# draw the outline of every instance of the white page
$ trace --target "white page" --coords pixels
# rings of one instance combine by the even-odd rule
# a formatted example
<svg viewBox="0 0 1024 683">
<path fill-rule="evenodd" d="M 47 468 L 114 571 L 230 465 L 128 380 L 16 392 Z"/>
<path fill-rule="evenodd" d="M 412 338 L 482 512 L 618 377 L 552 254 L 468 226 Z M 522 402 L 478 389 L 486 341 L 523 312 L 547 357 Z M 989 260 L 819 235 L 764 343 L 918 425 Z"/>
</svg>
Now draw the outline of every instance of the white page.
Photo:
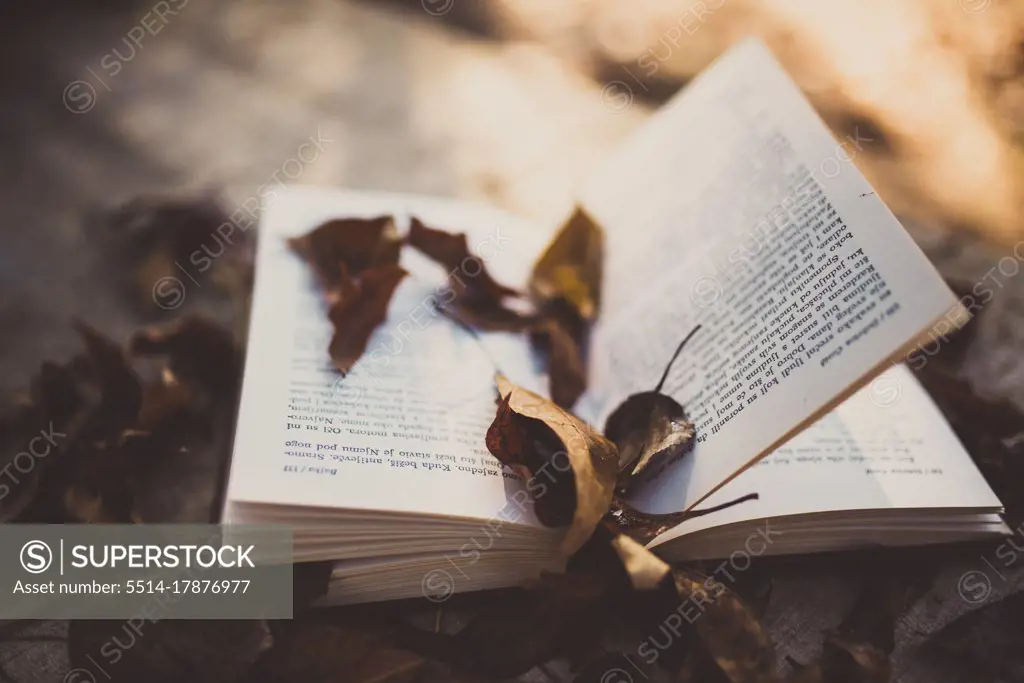
<svg viewBox="0 0 1024 683">
<path fill-rule="evenodd" d="M 413 214 L 432 227 L 469 234 L 470 249 L 479 255 L 495 278 L 514 287 L 524 284 L 534 257 L 549 237 L 528 223 L 500 211 L 468 203 L 410 196 L 297 187 L 277 190 L 263 213 L 256 265 L 256 279 L 243 387 L 227 496 L 228 503 L 241 502 L 359 509 L 531 522 L 529 511 L 508 498 L 522 483 L 505 475 L 484 446 L 483 437 L 495 414 L 494 357 L 513 380 L 535 389 L 544 385 L 544 377 L 535 374 L 523 335 L 486 334 L 487 354 L 468 334 L 444 318 L 429 316 L 430 299 L 447 275 L 443 269 L 410 248 L 404 248 L 400 263 L 410 272 L 391 301 L 388 319 L 376 332 L 356 369 L 341 381 L 326 352 L 331 332 L 311 270 L 286 246 L 286 238 L 301 235 L 331 218 L 396 214 L 401 230 Z"/>
<path fill-rule="evenodd" d="M 608 232 L 602 309 L 591 356 L 591 391 L 582 405 L 585 415 L 601 425 L 614 407 L 632 393 L 653 389 L 678 343 L 699 323 L 702 327 L 678 360 L 664 390 L 688 409 L 699 428 L 696 450 L 644 488 L 633 502 L 644 511 L 665 512 L 691 507 L 742 468 L 778 444 L 892 356 L 934 322 L 953 310 L 947 331 L 962 315 L 951 292 L 851 162 L 860 140 L 837 142 L 763 45 L 750 40 L 734 48 L 657 113 L 609 159 L 582 191 L 582 205 Z"/>
<path fill-rule="evenodd" d="M 706 499 L 700 507 L 718 505 L 755 492 L 760 498 L 687 521 L 653 540 L 653 546 L 692 532 L 740 521 L 805 514 L 849 511 L 910 509 L 955 511 L 959 509 L 999 509 L 1001 505 L 931 398 L 905 365 L 894 366 L 754 466 L 746 470 Z"/>
</svg>

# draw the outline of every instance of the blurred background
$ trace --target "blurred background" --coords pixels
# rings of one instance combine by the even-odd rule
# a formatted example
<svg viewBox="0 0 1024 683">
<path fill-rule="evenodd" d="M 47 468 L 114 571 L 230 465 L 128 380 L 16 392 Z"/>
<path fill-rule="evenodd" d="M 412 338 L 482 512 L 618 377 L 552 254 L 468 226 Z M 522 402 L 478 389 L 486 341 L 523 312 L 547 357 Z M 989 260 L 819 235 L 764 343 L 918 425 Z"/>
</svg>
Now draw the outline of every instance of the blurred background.
<svg viewBox="0 0 1024 683">
<path fill-rule="evenodd" d="M 484 200 L 546 223 L 560 220 L 583 174 L 651 112 L 732 43 L 750 34 L 765 39 L 837 134 L 871 140 L 855 161 L 947 275 L 970 280 L 980 278 L 1024 237 L 1019 217 L 1024 195 L 1024 5 L 1006 0 L 418 0 L 363 2 L 348 0 L 111 0 L 88 2 L 7 3 L 0 16 L 0 68 L 6 85 L 0 105 L 0 200 L 4 209 L 0 253 L 0 389 L 21 388 L 41 359 L 66 357 L 78 342 L 66 334 L 69 318 L 78 315 L 118 338 L 155 310 L 127 312 L 110 283 L 118 274 L 117 258 L 88 230 L 89 219 L 138 196 L 221 192 L 230 211 L 262 185 L 279 181 L 419 192 Z M 978 375 L 978 382 L 1024 387 L 1015 365 L 1008 361 Z M 316 152 L 297 160 L 301 145 L 319 140 Z M 1013 277 L 1003 277 L 998 290 L 1019 288 Z"/>
</svg>

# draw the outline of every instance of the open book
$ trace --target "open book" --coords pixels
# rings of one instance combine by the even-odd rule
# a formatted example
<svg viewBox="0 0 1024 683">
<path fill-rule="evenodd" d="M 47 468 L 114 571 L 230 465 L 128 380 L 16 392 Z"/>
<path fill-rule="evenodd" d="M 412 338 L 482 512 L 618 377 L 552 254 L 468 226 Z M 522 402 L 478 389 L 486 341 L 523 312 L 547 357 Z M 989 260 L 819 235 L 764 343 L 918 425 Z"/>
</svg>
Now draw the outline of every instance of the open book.
<svg viewBox="0 0 1024 683">
<path fill-rule="evenodd" d="M 733 48 L 651 119 L 586 182 L 577 201 L 606 231 L 602 311 L 591 337 L 589 387 L 574 411 L 597 428 L 628 395 L 653 388 L 677 345 L 698 323 L 701 327 L 675 363 L 663 389 L 685 407 L 698 428 L 695 449 L 638 490 L 632 504 L 650 513 L 699 508 L 757 492 L 759 499 L 690 520 L 652 540 L 651 546 L 669 558 L 718 558 L 740 551 L 758 555 L 958 541 L 1004 532 L 1000 504 L 911 372 L 897 363 L 922 339 L 946 334 L 964 322 L 966 312 L 852 163 L 864 139 L 836 140 L 765 48 L 752 40 Z M 516 383 L 542 394 L 548 384 L 521 335 L 485 333 L 478 339 L 432 311 L 428 303 L 447 273 L 421 255 L 406 249 L 401 264 L 409 271 L 359 364 L 342 379 L 326 353 L 331 331 L 312 273 L 285 243 L 332 218 L 392 214 L 401 227 L 414 215 L 433 227 L 468 234 L 470 247 L 499 281 L 521 287 L 552 233 L 496 209 L 452 200 L 311 188 L 288 188 L 265 198 L 246 369 L 224 515 L 226 523 L 287 523 L 295 528 L 295 561 L 336 560 L 327 602 L 357 602 L 507 586 L 559 566 L 559 532 L 540 525 L 517 493 L 525 483 L 486 452 L 483 437 L 495 414 L 494 365 Z"/>
</svg>

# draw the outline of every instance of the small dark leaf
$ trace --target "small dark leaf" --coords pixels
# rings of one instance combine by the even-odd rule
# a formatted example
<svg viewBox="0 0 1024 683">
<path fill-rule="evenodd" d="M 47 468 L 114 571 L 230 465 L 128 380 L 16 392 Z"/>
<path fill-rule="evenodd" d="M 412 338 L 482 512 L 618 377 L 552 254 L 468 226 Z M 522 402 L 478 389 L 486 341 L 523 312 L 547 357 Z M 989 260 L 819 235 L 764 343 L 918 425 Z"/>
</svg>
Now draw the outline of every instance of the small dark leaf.
<svg viewBox="0 0 1024 683">
<path fill-rule="evenodd" d="M 605 435 L 615 443 L 619 450 L 619 475 L 616 488 L 620 495 L 629 492 L 635 483 L 650 480 L 655 477 L 669 465 L 678 461 L 694 447 L 695 426 L 686 416 L 682 406 L 669 396 L 656 392 L 646 392 L 629 396 L 609 417 L 605 426 Z"/>
<path fill-rule="evenodd" d="M 677 401 L 661 392 L 673 365 L 687 343 L 700 330 L 698 325 L 680 343 L 669 361 L 657 386 L 651 391 L 631 395 L 607 418 L 604 434 L 615 443 L 619 450 L 619 475 L 616 488 L 619 495 L 628 494 L 635 483 L 650 480 L 693 449 L 695 442 L 695 428 L 693 422 L 688 419 L 683 408 Z"/>
</svg>

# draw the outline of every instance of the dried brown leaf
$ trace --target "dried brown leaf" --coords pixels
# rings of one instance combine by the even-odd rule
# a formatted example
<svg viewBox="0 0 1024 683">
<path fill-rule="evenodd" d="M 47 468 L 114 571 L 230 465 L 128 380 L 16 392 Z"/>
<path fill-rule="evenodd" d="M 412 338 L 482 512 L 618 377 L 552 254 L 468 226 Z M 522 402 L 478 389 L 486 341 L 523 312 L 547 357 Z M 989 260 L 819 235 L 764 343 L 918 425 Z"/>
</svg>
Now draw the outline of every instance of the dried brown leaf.
<svg viewBox="0 0 1024 683">
<path fill-rule="evenodd" d="M 600 305 L 601 285 L 603 265 L 603 232 L 594 220 L 581 208 L 577 207 L 560 229 L 558 233 L 534 267 L 529 286 L 531 297 L 541 306 L 544 302 L 559 299 L 569 302 L 584 321 L 592 322 L 596 319 Z"/>
<path fill-rule="evenodd" d="M 496 282 L 486 269 L 483 260 L 469 252 L 466 234 L 462 233 L 454 234 L 428 227 L 417 218 L 413 216 L 407 240 L 409 244 L 448 270 L 450 278 L 459 284 L 465 291 L 457 292 L 457 296 L 476 301 L 487 301 L 496 303 L 506 297 L 520 296 L 518 291 Z"/>
<path fill-rule="evenodd" d="M 636 482 L 648 481 L 656 476 L 668 466 L 680 459 L 694 447 L 695 424 L 688 419 L 682 406 L 669 396 L 656 392 L 644 392 L 629 396 L 609 417 L 605 426 L 605 435 L 615 443 L 619 450 L 619 473 L 617 489 L 620 493 L 627 493 Z"/>
<path fill-rule="evenodd" d="M 386 265 L 367 269 L 358 280 L 349 280 L 344 288 L 346 293 L 331 306 L 328 315 L 334 327 L 334 334 L 329 347 L 331 357 L 336 367 L 343 373 L 347 373 L 362 355 L 373 332 L 386 318 L 389 304 L 395 289 L 408 272 L 396 265 Z"/>
<path fill-rule="evenodd" d="M 534 348 L 546 356 L 548 360 L 549 383 L 552 399 L 558 405 L 570 410 L 586 387 L 586 369 L 580 344 L 563 322 L 557 318 L 547 316 L 533 325 L 530 330 L 531 341 Z"/>
<path fill-rule="evenodd" d="M 99 681 L 106 683 L 183 683 L 217 683 L 236 680 L 258 656 L 269 635 L 266 622 L 259 620 L 183 620 L 162 618 L 174 607 L 154 602 L 132 619 L 88 620 L 71 620 L 67 629 L 68 672 L 62 680 L 71 683 Z"/>
<path fill-rule="evenodd" d="M 636 590 L 655 590 L 672 571 L 671 567 L 638 542 L 623 534 L 617 534 L 611 538 L 610 545 L 621 562 L 629 577 L 632 588 Z"/>
<path fill-rule="evenodd" d="M 332 294 L 340 290 L 350 277 L 357 277 L 366 269 L 387 266 L 397 266 L 402 242 L 391 215 L 372 218 L 347 218 L 328 221 L 302 236 L 290 239 L 288 243 L 292 250 L 299 254 L 312 268 L 329 299 L 333 302 Z"/>
<path fill-rule="evenodd" d="M 142 400 L 142 387 L 139 377 L 129 364 L 125 353 L 122 347 L 83 322 L 77 320 L 73 325 L 85 343 L 85 354 L 72 360 L 71 369 L 91 387 L 93 395 L 98 397 L 97 405 L 88 418 L 89 439 L 117 434 L 126 429 L 132 428 L 136 423 Z"/>
<path fill-rule="evenodd" d="M 162 382 L 166 384 L 181 384 L 203 394 L 203 402 L 233 402 L 241 376 L 242 356 L 231 332 L 210 319 L 195 315 L 188 315 L 166 324 L 150 326 L 136 332 L 131 338 L 128 345 L 129 353 L 134 356 L 163 356 L 166 360 L 166 372 Z M 193 406 L 200 409 L 207 406 Z"/>
<path fill-rule="evenodd" d="M 88 221 L 86 227 L 90 237 L 109 258 L 128 267 L 118 270 L 117 277 L 125 280 L 136 301 L 152 312 L 155 285 L 171 278 L 177 280 L 182 277 L 182 264 L 191 264 L 201 274 L 214 265 L 222 266 L 221 256 L 228 250 L 241 252 L 248 249 L 252 233 L 247 233 L 248 226 L 234 220 L 224 208 L 219 198 L 211 193 L 187 197 L 149 196 L 134 199 Z M 184 292 L 177 291 L 169 294 L 177 299 L 161 302 L 170 307 L 175 307 L 184 301 Z"/>
<path fill-rule="evenodd" d="M 628 493 L 635 482 L 648 481 L 692 450 L 695 443 L 695 426 L 686 416 L 684 409 L 677 401 L 662 392 L 673 365 L 690 339 L 701 329 L 698 325 L 681 341 L 667 364 L 659 381 L 653 390 L 631 395 L 611 413 L 605 424 L 605 435 L 617 445 L 620 455 L 617 491 L 621 494 Z"/>
<path fill-rule="evenodd" d="M 672 571 L 676 592 L 691 614 L 698 613 L 691 623 L 719 667 L 732 683 L 761 683 L 777 680 L 774 649 L 755 611 L 717 579 L 681 568 L 676 568 Z"/>
<path fill-rule="evenodd" d="M 437 306 L 446 314 L 461 324 L 477 330 L 492 331 L 521 332 L 533 322 L 533 317 L 508 307 L 504 304 L 504 298 L 520 296 L 518 291 L 500 284 L 489 274 L 482 259 L 470 253 L 465 233 L 454 234 L 429 227 L 413 216 L 408 239 L 409 244 L 448 270 L 446 289 L 441 296 L 446 300 Z"/>
<path fill-rule="evenodd" d="M 504 464 L 525 467 L 535 478 L 543 468 L 545 476 L 561 481 L 556 475 L 572 470 L 571 485 L 553 486 L 551 491 L 539 491 L 535 495 L 535 504 L 539 518 L 544 509 L 565 510 L 572 491 L 571 519 L 563 515 L 553 516 L 556 521 L 570 523 L 570 528 L 562 544 L 563 553 L 571 554 L 581 547 L 592 534 L 611 503 L 618 458 L 614 445 L 576 417 L 548 400 L 513 384 L 500 375 L 497 379 L 501 400 L 498 413 L 487 434 L 486 443 L 489 450 Z"/>
</svg>

